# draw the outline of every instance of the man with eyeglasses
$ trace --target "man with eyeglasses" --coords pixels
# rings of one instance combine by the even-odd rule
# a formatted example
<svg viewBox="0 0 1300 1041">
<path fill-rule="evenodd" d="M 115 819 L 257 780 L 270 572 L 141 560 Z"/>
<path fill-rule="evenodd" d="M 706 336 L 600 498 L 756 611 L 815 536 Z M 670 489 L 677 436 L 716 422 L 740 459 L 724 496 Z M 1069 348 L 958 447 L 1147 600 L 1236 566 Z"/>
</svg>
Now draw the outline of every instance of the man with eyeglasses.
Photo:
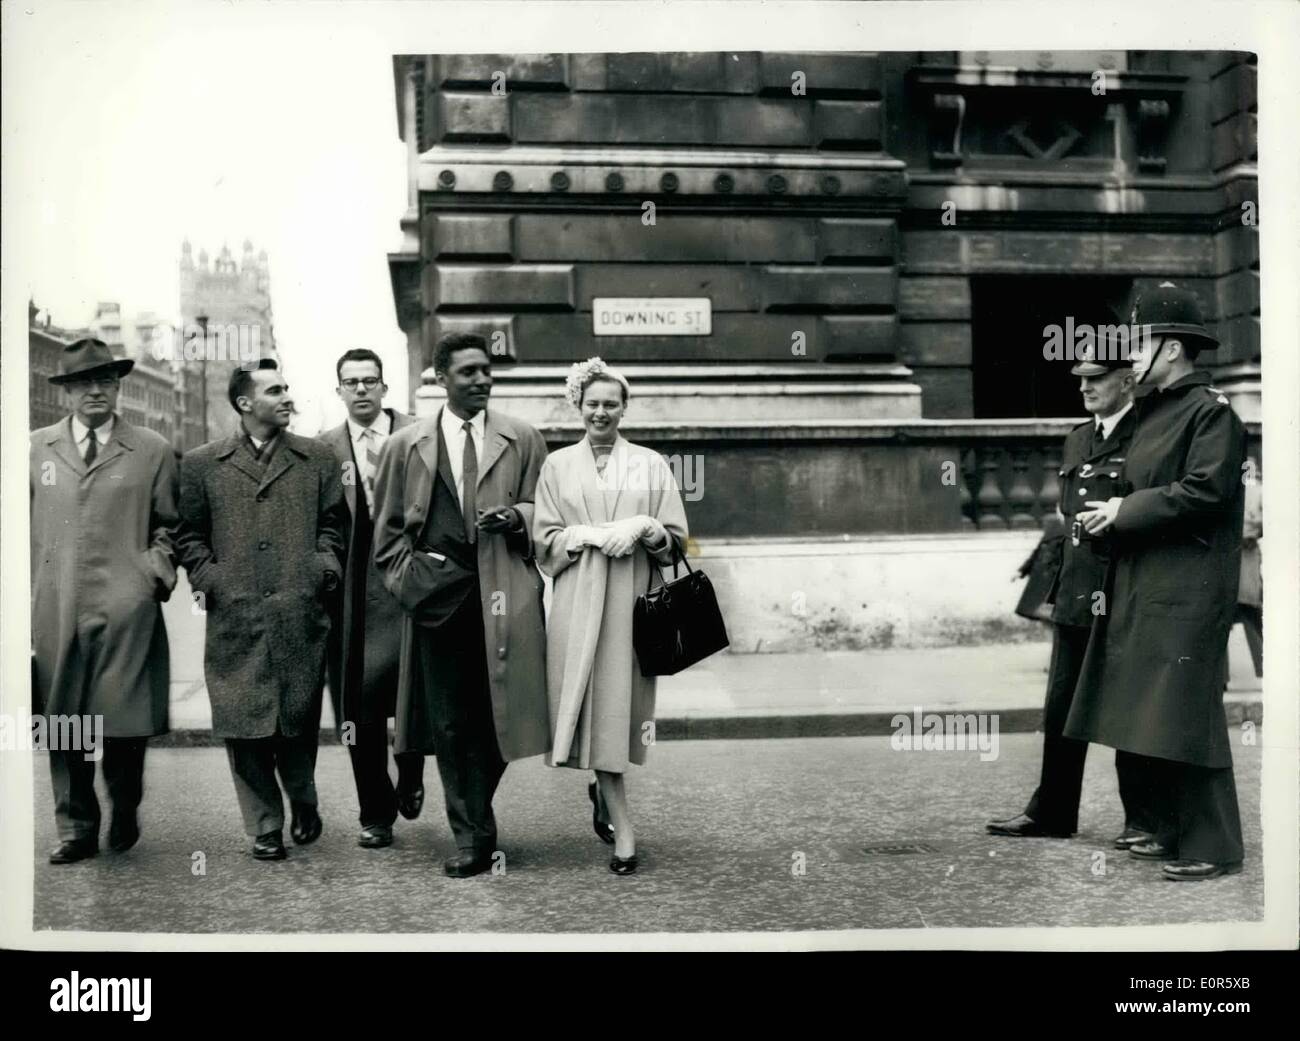
<svg viewBox="0 0 1300 1041">
<path fill-rule="evenodd" d="M 342 530 L 346 553 L 342 598 L 337 604 L 327 651 L 328 680 L 335 718 L 350 756 L 360 809 L 358 845 L 372 850 L 392 845 L 392 828 L 398 814 L 414 820 L 422 809 L 424 757 L 418 750 L 395 754 L 398 778 L 395 788 L 388 772 L 388 718 L 394 715 L 398 674 L 402 615 L 399 604 L 386 587 L 372 557 L 375 476 L 380 454 L 391 434 L 415 422 L 411 416 L 382 405 L 386 393 L 381 358 L 368 348 L 348 349 L 337 361 L 338 394 L 349 412 L 344 423 L 320 435 L 320 440 L 332 449 L 340 469 L 347 508 Z"/>
<path fill-rule="evenodd" d="M 324 445 L 287 430 L 294 411 L 288 385 L 274 360 L 266 357 L 233 370 L 227 397 L 239 418 L 237 433 L 191 450 L 182 459 L 178 554 L 206 616 L 205 674 L 215 735 L 224 739 L 246 833 L 253 838 L 253 857 L 266 862 L 285 859 L 283 795 L 276 774 L 290 798 L 292 839 L 300 846 L 314 842 L 323 831 L 314 777 L 319 735 L 322 683 L 331 604 L 341 574 L 343 490 L 334 456 Z"/>
<path fill-rule="evenodd" d="M 34 712 L 46 718 L 59 844 L 48 857 L 53 864 L 69 864 L 97 854 L 101 814 L 94 788 L 95 761 L 99 758 L 113 811 L 107 842 L 115 853 L 129 850 L 140 836 L 137 812 L 143 793 L 144 758 L 148 737 L 168 731 L 169 649 L 160 603 L 168 599 L 177 579 L 171 534 L 177 520 L 177 469 L 171 446 L 156 432 L 132 424 L 116 412 L 120 379 L 131 372 L 134 361 L 114 358 L 106 343 L 86 338 L 64 348 L 59 372 L 48 381 L 65 389 L 71 415 L 31 434 L 30 479 Z M 102 733 L 103 749 L 91 746 Z"/>
</svg>

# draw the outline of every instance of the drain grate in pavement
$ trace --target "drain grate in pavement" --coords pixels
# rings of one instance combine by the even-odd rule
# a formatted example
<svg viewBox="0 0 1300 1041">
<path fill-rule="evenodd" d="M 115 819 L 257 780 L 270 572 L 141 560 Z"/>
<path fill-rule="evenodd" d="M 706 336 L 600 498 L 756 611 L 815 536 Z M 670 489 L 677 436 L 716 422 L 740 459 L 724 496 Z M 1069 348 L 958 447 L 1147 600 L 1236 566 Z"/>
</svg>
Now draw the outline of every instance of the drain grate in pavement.
<svg viewBox="0 0 1300 1041">
<path fill-rule="evenodd" d="M 888 855 L 909 855 L 933 853 L 939 852 L 938 847 L 925 843 L 893 843 L 891 844 L 880 844 L 863 847 L 863 851 L 867 856 Z"/>
</svg>

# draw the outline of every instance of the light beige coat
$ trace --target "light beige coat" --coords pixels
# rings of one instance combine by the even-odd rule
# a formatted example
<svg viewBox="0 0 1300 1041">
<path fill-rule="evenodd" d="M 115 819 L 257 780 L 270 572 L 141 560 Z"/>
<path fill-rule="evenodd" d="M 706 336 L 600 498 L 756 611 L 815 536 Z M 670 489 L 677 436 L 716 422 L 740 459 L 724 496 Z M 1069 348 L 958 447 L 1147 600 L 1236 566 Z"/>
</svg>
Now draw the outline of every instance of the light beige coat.
<svg viewBox="0 0 1300 1041">
<path fill-rule="evenodd" d="M 553 738 L 549 764 L 622 773 L 629 763 L 643 764 L 653 735 L 655 679 L 642 676 L 633 650 L 633 608 L 636 597 L 645 591 L 651 572 L 651 556 L 640 544 L 629 557 L 609 558 L 594 546 L 568 552 L 567 527 L 593 526 L 643 515 L 657 519 L 680 544 L 686 542 L 687 525 L 683 504 L 670 467 L 660 454 L 619 437 L 602 476 L 598 474 L 591 445 L 587 439 L 549 455 L 542 468 L 537 487 L 533 529 L 534 547 L 540 568 L 555 581 L 547 630 L 547 691 Z M 668 564 L 672 549 L 667 546 L 657 559 Z"/>
<path fill-rule="evenodd" d="M 177 522 L 177 468 L 171 447 L 155 431 L 133 425 L 118 414 L 109 441 L 89 468 L 83 461 L 67 418 L 30 434 L 31 588 L 34 700 L 36 710 L 49 715 L 77 714 L 102 715 L 106 737 L 144 737 L 168 732 L 169 648 L 160 603 L 168 599 L 177 580 L 172 535 Z M 80 652 L 79 628 L 101 629 L 98 653 L 90 660 Z"/>
</svg>

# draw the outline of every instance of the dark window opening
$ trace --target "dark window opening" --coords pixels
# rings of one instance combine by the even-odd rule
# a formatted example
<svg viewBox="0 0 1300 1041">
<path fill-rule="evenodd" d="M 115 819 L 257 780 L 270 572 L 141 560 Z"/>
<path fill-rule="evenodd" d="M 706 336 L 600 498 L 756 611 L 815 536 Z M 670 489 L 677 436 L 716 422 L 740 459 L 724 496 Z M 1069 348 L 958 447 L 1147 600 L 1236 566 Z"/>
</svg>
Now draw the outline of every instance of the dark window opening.
<svg viewBox="0 0 1300 1041">
<path fill-rule="evenodd" d="M 1125 322 L 1132 281 L 1128 278 L 1101 277 L 984 276 L 971 278 L 973 375 L 973 417 L 983 419 L 1085 417 L 1079 390 L 1079 378 L 1070 374 L 1072 362 L 1047 360 L 1044 355 L 1047 327 L 1057 325 L 1063 334 L 1088 322 L 1094 326 Z"/>
</svg>

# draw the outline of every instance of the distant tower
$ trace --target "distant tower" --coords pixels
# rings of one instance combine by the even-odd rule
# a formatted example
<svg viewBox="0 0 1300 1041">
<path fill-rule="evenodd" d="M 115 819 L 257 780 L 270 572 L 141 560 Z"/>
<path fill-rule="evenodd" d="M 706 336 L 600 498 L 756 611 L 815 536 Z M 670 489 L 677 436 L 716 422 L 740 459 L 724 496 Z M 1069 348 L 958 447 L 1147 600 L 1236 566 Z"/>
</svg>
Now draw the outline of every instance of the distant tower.
<svg viewBox="0 0 1300 1041">
<path fill-rule="evenodd" d="M 225 395 L 230 375 L 238 360 L 231 360 L 231 351 L 237 343 L 244 350 L 256 348 L 256 356 L 276 356 L 266 250 L 254 255 L 252 242 L 245 240 L 238 263 L 225 244 L 210 266 L 208 252 L 201 248 L 195 264 L 190 241 L 183 241 L 179 265 L 181 322 L 187 334 L 197 326 L 197 318 L 206 315 L 211 338 L 221 357 L 206 362 L 207 438 L 212 439 L 235 432 L 237 419 Z M 203 378 L 203 365 L 197 360 L 184 360 L 181 381 L 188 386 Z M 196 424 L 194 438 L 203 425 L 200 417 L 189 415 L 195 395 L 182 389 L 182 398 L 187 404 L 186 424 Z"/>
</svg>

